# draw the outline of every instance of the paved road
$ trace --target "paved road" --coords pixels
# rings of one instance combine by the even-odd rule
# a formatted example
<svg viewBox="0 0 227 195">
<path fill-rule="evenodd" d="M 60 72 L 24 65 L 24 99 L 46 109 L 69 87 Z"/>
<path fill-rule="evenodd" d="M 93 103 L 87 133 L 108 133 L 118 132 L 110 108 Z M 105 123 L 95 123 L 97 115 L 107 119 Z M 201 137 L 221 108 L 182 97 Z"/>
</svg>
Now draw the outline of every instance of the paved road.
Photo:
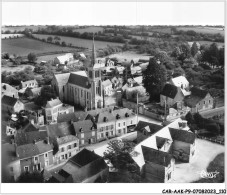
<svg viewBox="0 0 227 195">
<path fill-rule="evenodd" d="M 223 114 L 225 109 L 224 106 L 222 107 L 216 108 L 209 110 L 200 112 L 200 114 L 204 117 L 211 117 L 217 114 Z"/>
</svg>

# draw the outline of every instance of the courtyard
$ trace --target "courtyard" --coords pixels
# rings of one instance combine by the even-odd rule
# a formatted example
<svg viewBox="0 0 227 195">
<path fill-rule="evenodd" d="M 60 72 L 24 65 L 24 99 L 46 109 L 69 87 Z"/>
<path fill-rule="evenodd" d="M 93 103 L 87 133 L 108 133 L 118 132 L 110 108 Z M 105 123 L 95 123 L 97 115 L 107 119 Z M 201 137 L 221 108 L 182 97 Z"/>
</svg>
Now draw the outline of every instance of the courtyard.
<svg viewBox="0 0 227 195">
<path fill-rule="evenodd" d="M 178 163 L 178 161 L 175 165 L 175 169 L 172 182 L 175 183 L 190 183 L 195 182 L 202 179 L 200 175 L 201 172 L 204 171 L 210 172 L 211 170 L 211 169 L 207 170 L 207 167 L 211 164 L 209 163 L 213 164 L 213 160 L 219 155 L 224 153 L 226 148 L 222 145 L 217 144 L 204 140 L 198 139 L 197 138 L 195 142 L 196 146 L 195 155 L 193 158 L 191 163 Z M 223 158 L 223 162 L 219 162 L 219 166 L 224 166 L 224 160 Z M 218 173 L 218 175 L 221 175 L 225 173 L 223 173 Z M 204 182 L 206 182 L 206 179 L 203 179 Z M 214 183 L 214 181 L 208 181 Z M 217 170 L 212 170 L 213 171 L 219 171 Z"/>
</svg>

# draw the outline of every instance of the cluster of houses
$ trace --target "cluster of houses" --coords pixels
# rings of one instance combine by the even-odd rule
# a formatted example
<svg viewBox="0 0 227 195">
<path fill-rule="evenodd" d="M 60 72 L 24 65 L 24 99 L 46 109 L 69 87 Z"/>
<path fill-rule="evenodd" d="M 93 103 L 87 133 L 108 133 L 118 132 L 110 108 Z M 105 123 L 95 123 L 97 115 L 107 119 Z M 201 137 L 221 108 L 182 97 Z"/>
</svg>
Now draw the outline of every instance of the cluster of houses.
<svg viewBox="0 0 227 195">
<path fill-rule="evenodd" d="M 195 153 L 195 134 L 190 131 L 186 121 L 179 118 L 185 110 L 195 112 L 213 108 L 213 100 L 209 93 L 197 88 L 191 87 L 184 76 L 173 78 L 165 86 L 160 95 L 160 106 L 169 110 L 168 114 L 174 113 L 179 117 L 168 125 L 164 126 L 141 121 L 137 124 L 138 117 L 132 108 L 121 104 L 124 97 L 128 101 L 145 101 L 149 99 L 142 82 L 141 70 L 148 65 L 148 61 L 144 60 L 134 59 L 130 62 L 123 62 L 119 64 L 109 58 L 106 62 L 96 58 L 94 44 L 93 44 L 91 63 L 86 66 L 86 71 L 79 71 L 54 75 L 51 85 L 58 97 L 50 100 L 42 107 L 35 104 L 32 99 L 40 95 L 42 89 L 35 80 L 22 82 L 18 89 L 2 82 L 2 152 L 4 156 L 2 164 L 3 182 L 12 182 L 17 180 L 21 174 L 30 173 L 40 171 L 47 182 L 67 183 L 76 182 L 107 182 L 110 167 L 103 158 L 103 153 L 87 150 L 86 146 L 116 137 L 124 136 L 133 130 L 137 131 L 137 144 L 131 154 L 132 158 L 140 169 L 144 181 L 151 182 L 171 182 L 174 172 L 175 161 L 180 161 L 190 163 Z M 103 70 L 112 67 L 121 67 L 129 74 L 124 85 L 122 78 L 112 77 L 103 81 Z M 61 64 L 68 65 L 73 64 L 74 56 L 70 55 L 65 56 L 54 60 L 55 64 Z M 106 106 L 105 96 L 111 96 L 115 90 L 117 94 L 117 106 Z M 26 96 L 29 101 L 23 101 L 20 95 Z M 77 111 L 78 106 L 82 107 L 84 111 Z M 51 171 L 58 167 L 62 167 L 57 171 Z"/>
</svg>

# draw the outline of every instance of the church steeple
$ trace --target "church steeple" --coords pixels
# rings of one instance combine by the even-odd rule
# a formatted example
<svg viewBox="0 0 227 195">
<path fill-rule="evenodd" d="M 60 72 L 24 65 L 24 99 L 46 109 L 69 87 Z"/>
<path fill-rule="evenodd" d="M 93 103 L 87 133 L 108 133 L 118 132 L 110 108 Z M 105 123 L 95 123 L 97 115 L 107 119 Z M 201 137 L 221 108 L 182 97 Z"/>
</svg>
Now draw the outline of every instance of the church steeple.
<svg viewBox="0 0 227 195">
<path fill-rule="evenodd" d="M 94 35 L 93 33 L 93 37 L 92 50 L 92 58 L 91 63 L 92 61 L 92 66 L 94 66 L 96 58 L 95 48 L 94 39 Z"/>
</svg>

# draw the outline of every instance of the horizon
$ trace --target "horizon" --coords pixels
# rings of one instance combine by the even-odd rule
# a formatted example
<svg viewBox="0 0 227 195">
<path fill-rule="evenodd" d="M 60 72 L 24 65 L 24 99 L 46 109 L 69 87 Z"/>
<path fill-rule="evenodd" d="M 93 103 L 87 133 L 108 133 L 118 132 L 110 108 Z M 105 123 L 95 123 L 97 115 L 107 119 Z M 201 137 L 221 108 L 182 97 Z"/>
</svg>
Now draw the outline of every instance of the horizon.
<svg viewBox="0 0 227 195">
<path fill-rule="evenodd" d="M 225 25 L 225 2 L 2 2 L 2 26 L 13 25 L 64 25 L 62 26 L 71 25 L 93 25 L 97 26 L 106 25 L 169 25 Z"/>
</svg>

